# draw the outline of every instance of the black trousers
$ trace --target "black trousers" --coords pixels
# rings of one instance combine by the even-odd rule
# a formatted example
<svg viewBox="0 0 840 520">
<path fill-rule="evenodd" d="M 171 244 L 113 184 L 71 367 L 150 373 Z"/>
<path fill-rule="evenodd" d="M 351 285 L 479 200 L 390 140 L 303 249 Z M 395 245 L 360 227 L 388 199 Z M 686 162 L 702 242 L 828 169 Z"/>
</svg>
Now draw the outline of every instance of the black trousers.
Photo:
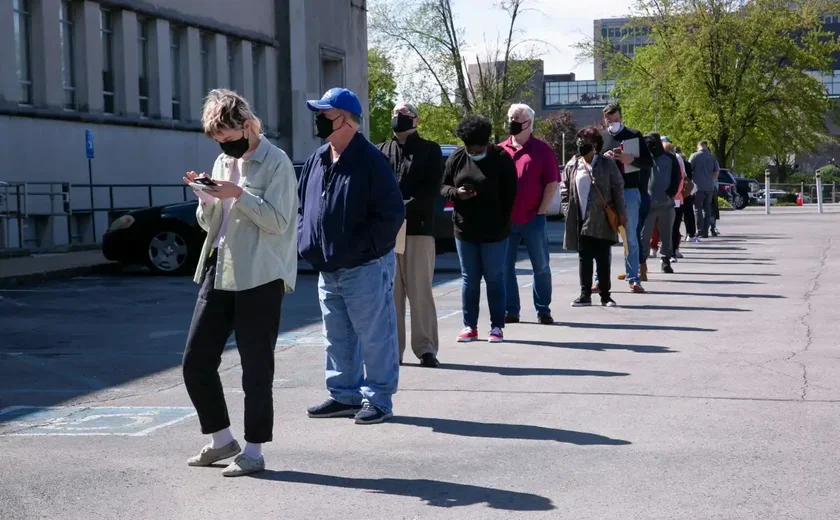
<svg viewBox="0 0 840 520">
<path fill-rule="evenodd" d="M 610 249 L 613 244 L 612 241 L 581 235 L 579 238 L 579 271 L 581 290 L 581 295 L 591 297 L 591 293 L 593 281 L 593 259 L 595 263 L 598 275 L 600 292 L 602 299 L 609 298 L 611 288 L 610 267 Z"/>
<path fill-rule="evenodd" d="M 264 443 L 273 440 L 273 408 L 274 352 L 279 328 L 282 302 L 285 292 L 284 280 L 277 280 L 249 290 L 239 291 L 221 291 L 213 288 L 216 272 L 215 254 L 208 262 L 192 319 L 183 360 L 183 371 L 186 388 L 199 417 L 202 433 L 209 434 L 228 428 L 230 421 L 218 370 L 226 344 L 233 331 L 241 359 L 243 389 L 245 396 L 244 439 L 251 443 Z"/>
<path fill-rule="evenodd" d="M 697 237 L 697 225 L 694 207 L 695 207 L 695 196 L 690 196 L 684 200 L 679 210 L 682 210 L 682 215 L 684 219 L 685 223 L 686 232 L 689 237 Z"/>
</svg>

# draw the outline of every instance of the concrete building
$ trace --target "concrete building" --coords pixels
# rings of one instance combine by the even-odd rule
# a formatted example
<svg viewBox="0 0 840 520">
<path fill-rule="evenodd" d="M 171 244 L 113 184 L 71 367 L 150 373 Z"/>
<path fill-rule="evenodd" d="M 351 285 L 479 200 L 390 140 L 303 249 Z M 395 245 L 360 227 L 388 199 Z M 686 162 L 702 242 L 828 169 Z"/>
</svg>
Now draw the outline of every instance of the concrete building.
<svg viewBox="0 0 840 520">
<path fill-rule="evenodd" d="M 359 94 L 367 113 L 367 49 L 366 0 L 248 0 L 247 4 L 214 0 L 0 0 L 0 147 L 5 162 L 0 168 L 0 181 L 59 184 L 29 186 L 25 203 L 28 216 L 23 246 L 43 246 L 68 243 L 66 217 L 44 215 L 61 212 L 61 197 L 34 196 L 35 192 L 61 191 L 60 183 L 88 184 L 85 131 L 92 131 L 95 155 L 91 162 L 93 184 L 178 184 L 185 170 L 209 171 L 220 148 L 201 133 L 200 112 L 205 93 L 215 87 L 233 88 L 249 99 L 265 126 L 265 134 L 297 161 L 303 161 L 322 141 L 314 136 L 313 117 L 304 104 L 307 98 L 318 98 L 331 86 L 346 86 Z M 107 188 L 94 189 L 95 208 L 146 206 L 151 192 L 154 205 L 183 198 L 182 190 L 171 188 L 126 188 L 114 190 L 113 202 Z M 70 227 L 73 242 L 92 240 L 89 188 L 72 188 L 69 196 L 74 213 Z M 17 206 L 14 200 L 0 200 L 0 234 Z M 107 229 L 109 214 L 96 212 L 97 236 Z M 18 246 L 10 236 L 0 237 L 0 248 Z"/>
</svg>

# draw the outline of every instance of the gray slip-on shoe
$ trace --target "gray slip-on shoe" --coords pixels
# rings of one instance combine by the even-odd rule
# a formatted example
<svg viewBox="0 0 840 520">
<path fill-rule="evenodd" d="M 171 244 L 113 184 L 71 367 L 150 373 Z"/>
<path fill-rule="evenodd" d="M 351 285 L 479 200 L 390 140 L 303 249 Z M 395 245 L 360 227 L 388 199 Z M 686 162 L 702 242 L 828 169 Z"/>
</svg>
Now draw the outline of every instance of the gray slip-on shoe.
<svg viewBox="0 0 840 520">
<path fill-rule="evenodd" d="M 205 446 L 198 455 L 188 459 L 188 465 L 195 467 L 206 467 L 222 460 L 228 459 L 237 455 L 242 451 L 236 439 L 230 443 L 220 448 L 214 449 L 209 445 Z"/>
<path fill-rule="evenodd" d="M 263 456 L 261 456 L 257 459 L 241 454 L 231 463 L 231 464 L 222 471 L 222 475 L 226 477 L 236 477 L 251 474 L 265 470 L 265 461 Z"/>
</svg>

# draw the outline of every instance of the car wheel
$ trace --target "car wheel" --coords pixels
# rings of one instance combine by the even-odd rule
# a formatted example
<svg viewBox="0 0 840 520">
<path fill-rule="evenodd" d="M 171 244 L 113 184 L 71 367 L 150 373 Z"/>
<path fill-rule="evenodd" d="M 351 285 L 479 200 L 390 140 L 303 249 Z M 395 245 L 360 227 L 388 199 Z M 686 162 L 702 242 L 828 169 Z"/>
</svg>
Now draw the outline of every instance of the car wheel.
<svg viewBox="0 0 840 520">
<path fill-rule="evenodd" d="M 146 264 L 154 274 L 165 275 L 180 275 L 188 273 L 191 269 L 194 263 L 193 259 L 196 255 L 195 248 L 184 231 L 173 226 L 160 229 L 152 234 L 146 246 Z"/>
<path fill-rule="evenodd" d="M 734 209 L 738 210 L 742 210 L 746 208 L 749 202 L 739 193 L 734 193 L 732 204 Z"/>
</svg>

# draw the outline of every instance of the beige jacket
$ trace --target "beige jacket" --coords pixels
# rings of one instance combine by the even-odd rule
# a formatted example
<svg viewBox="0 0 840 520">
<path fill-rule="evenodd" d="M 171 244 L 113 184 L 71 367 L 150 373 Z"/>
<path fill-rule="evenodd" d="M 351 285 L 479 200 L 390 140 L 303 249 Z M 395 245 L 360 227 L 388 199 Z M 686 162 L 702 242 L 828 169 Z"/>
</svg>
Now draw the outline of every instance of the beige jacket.
<svg viewBox="0 0 840 520">
<path fill-rule="evenodd" d="M 298 207 L 297 184 L 293 164 L 286 154 L 262 136 L 260 143 L 251 156 L 243 164 L 240 183 L 244 192 L 231 208 L 226 235 L 218 250 L 216 290 L 243 291 L 280 279 L 285 281 L 287 293 L 294 290 L 297 273 L 297 217 Z M 197 210 L 197 222 L 208 233 L 202 251 L 195 276 L 196 283 L 200 283 L 206 262 L 212 252 L 213 244 L 220 230 L 223 219 L 222 200 L 206 204 L 200 203 Z M 234 159 L 222 153 L 216 160 L 212 172 L 212 179 L 229 180 Z"/>
</svg>

